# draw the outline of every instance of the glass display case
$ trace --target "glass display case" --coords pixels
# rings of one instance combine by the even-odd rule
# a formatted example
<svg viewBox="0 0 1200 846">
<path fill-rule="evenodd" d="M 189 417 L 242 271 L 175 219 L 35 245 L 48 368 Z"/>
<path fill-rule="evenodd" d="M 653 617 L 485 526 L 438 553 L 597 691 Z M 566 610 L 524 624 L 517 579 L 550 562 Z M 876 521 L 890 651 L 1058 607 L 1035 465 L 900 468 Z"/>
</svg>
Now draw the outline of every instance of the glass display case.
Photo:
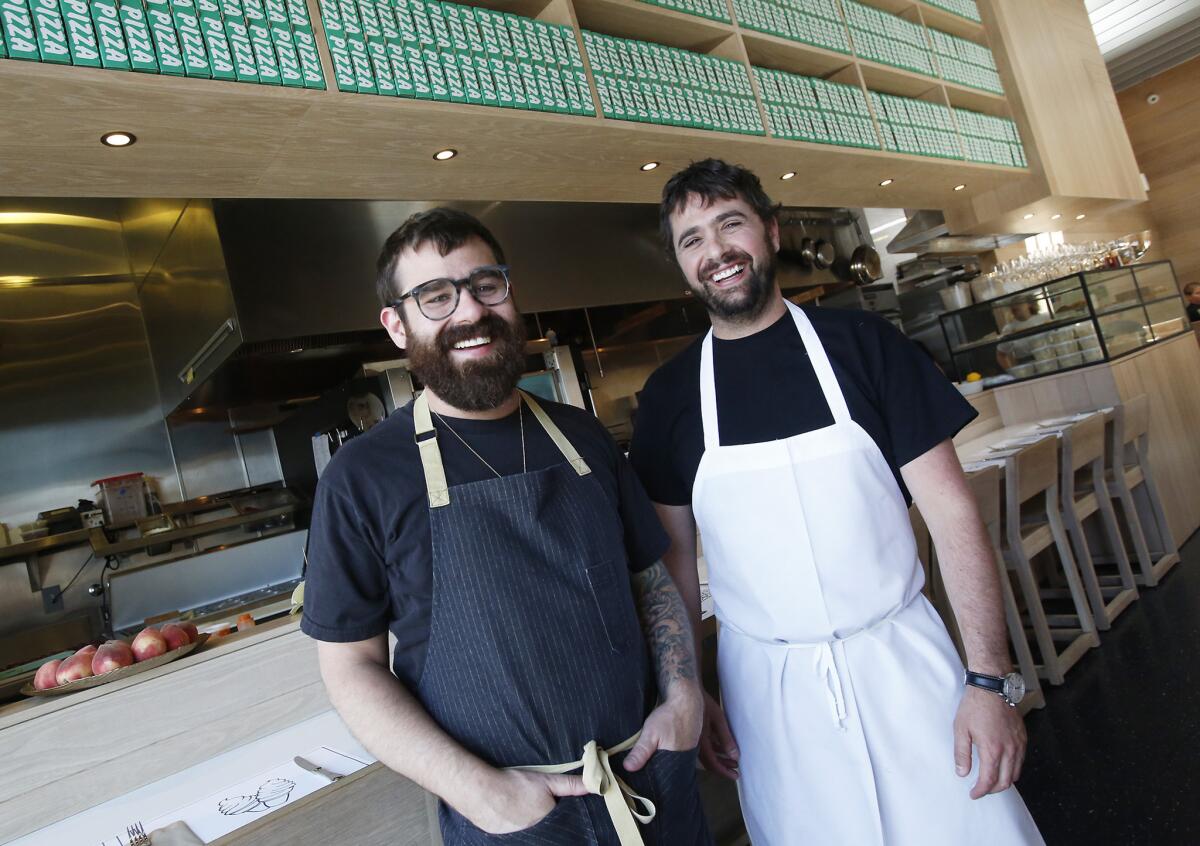
<svg viewBox="0 0 1200 846">
<path fill-rule="evenodd" d="M 940 320 L 958 380 L 975 371 L 993 384 L 1036 377 L 1117 358 L 1162 340 L 1191 330 L 1185 307 L 1170 261 L 1163 261 L 1077 273 L 942 314 Z"/>
</svg>

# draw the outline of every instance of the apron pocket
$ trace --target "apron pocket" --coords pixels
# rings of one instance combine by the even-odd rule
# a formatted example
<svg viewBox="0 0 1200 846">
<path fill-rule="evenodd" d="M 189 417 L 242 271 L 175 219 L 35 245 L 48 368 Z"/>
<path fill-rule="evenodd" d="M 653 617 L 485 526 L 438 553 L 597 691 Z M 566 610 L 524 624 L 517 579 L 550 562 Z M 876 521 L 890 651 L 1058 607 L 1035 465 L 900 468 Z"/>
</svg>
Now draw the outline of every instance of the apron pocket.
<svg viewBox="0 0 1200 846">
<path fill-rule="evenodd" d="M 623 568 L 620 572 L 612 560 L 587 567 L 585 570 L 599 617 L 613 652 L 624 653 L 629 649 L 630 643 L 628 618 L 632 610 L 632 598 L 627 580 L 622 580 L 626 575 Z"/>
<path fill-rule="evenodd" d="M 529 827 L 518 831 L 501 834 L 490 834 L 475 826 L 459 813 L 451 811 L 442 818 L 442 833 L 445 846 L 486 846 L 499 843 L 531 846 L 535 844 L 586 843 L 591 827 L 581 827 L 582 801 L 580 797 L 563 797 L 558 800 L 553 808 L 542 818 Z"/>
<path fill-rule="evenodd" d="M 657 811 L 653 824 L 657 843 L 673 846 L 700 846 L 711 842 L 697 786 L 697 748 L 686 751 L 657 750 L 645 766 L 653 789 L 650 799 L 656 804 Z"/>
</svg>

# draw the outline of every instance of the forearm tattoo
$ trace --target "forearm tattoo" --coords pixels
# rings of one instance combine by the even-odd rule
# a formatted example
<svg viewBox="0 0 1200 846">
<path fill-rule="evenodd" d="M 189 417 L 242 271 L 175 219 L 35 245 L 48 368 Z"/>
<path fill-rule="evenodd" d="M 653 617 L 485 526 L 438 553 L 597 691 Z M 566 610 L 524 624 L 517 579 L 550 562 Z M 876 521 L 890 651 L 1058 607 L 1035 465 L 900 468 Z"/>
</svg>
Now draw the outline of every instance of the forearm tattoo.
<svg viewBox="0 0 1200 846">
<path fill-rule="evenodd" d="M 692 633 L 686 610 L 676 587 L 661 560 L 649 568 L 633 575 L 632 579 L 641 624 L 655 663 L 660 694 L 665 696 L 671 685 L 678 680 L 694 680 L 697 676 Z"/>
</svg>

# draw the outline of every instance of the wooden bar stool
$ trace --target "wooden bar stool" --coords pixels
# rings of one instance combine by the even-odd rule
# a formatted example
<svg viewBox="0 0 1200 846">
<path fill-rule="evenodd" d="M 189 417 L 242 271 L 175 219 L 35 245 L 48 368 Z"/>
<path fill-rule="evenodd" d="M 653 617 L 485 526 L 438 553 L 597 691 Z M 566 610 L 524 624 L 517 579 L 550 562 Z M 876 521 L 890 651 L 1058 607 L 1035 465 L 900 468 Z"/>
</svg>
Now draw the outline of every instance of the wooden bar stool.
<svg viewBox="0 0 1200 846">
<path fill-rule="evenodd" d="M 1110 438 L 1106 481 L 1112 498 L 1119 503 L 1139 566 L 1141 583 L 1149 587 L 1156 586 L 1164 574 L 1179 561 L 1178 548 L 1170 530 L 1148 461 L 1149 439 L 1149 398 L 1144 394 L 1133 398 L 1114 410 L 1109 431 Z"/>
<path fill-rule="evenodd" d="M 1000 549 L 1001 499 L 1001 471 L 999 467 L 992 466 L 967 475 L 967 479 L 979 507 L 981 516 L 990 538 L 999 575 L 1006 620 L 1016 665 L 1025 680 L 1026 694 L 1019 707 L 1022 714 L 1032 709 L 1044 707 L 1045 699 L 1038 678 L 1038 673 L 1022 622 L 1020 614 Z M 940 587 L 941 580 L 939 571 L 935 576 Z M 957 625 L 952 631 L 957 638 L 958 632 Z M 961 643 L 956 641 L 961 655 L 962 649 Z M 939 608 L 944 618 L 947 612 Z"/>
<path fill-rule="evenodd" d="M 1062 685 L 1066 672 L 1090 649 L 1100 644 L 1063 523 L 1060 507 L 1058 448 L 1058 438 L 1049 436 L 1007 457 L 1005 468 L 1005 555 L 1008 566 L 1016 572 L 1041 658 L 1040 673 L 1053 685 Z M 1032 563 L 1033 557 L 1046 550 L 1057 553 L 1057 567 L 1065 579 L 1074 614 L 1047 614 Z M 1066 645 L 1059 651 L 1058 643 Z"/>
<path fill-rule="evenodd" d="M 1062 511 L 1077 563 L 1091 607 L 1096 628 L 1108 630 L 1113 620 L 1138 597 L 1137 587 L 1105 480 L 1105 444 L 1106 416 L 1098 412 L 1066 428 L 1062 433 L 1061 466 Z M 1084 522 L 1095 515 L 1099 516 L 1104 540 L 1116 567 L 1116 575 L 1101 577 L 1097 572 Z M 1098 541 L 1100 533 L 1092 533 Z"/>
</svg>

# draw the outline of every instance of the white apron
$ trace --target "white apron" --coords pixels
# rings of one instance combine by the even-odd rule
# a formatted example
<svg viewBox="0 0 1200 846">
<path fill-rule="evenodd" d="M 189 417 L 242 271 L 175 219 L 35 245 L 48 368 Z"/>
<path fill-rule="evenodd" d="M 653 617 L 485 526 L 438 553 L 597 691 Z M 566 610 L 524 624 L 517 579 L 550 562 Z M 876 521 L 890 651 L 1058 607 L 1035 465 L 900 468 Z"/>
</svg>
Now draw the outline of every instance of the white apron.
<svg viewBox="0 0 1200 846">
<path fill-rule="evenodd" d="M 852 418 L 822 345 L 802 309 L 788 304 L 835 421 L 828 427 L 776 441 L 720 447 L 711 332 L 703 343 L 700 384 L 705 450 L 693 487 L 693 508 L 702 536 L 720 631 L 719 668 L 724 706 L 740 750 L 740 796 L 749 834 L 755 846 L 937 846 L 1041 844 L 1042 839 L 1015 788 L 974 801 L 968 795 L 979 773 L 960 779 L 954 770 L 953 721 L 963 689 L 963 667 L 942 622 L 921 593 L 923 576 L 904 500 L 891 470 L 872 438 Z"/>
</svg>

